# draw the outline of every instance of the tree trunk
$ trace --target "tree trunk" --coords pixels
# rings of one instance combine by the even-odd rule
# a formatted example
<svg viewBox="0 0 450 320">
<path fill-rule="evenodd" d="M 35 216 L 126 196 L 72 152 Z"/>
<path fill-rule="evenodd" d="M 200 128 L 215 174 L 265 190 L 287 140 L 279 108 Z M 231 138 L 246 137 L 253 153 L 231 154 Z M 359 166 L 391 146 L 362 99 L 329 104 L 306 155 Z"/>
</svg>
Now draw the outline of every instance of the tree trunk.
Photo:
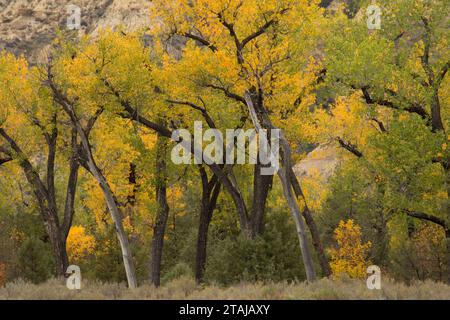
<svg viewBox="0 0 450 320">
<path fill-rule="evenodd" d="M 441 107 L 439 95 L 439 88 L 437 85 L 433 85 L 433 94 L 431 106 L 432 118 L 432 128 L 434 132 L 436 132 L 440 131 L 445 132 L 445 131 L 441 115 Z"/>
<path fill-rule="evenodd" d="M 158 206 L 155 224 L 153 230 L 153 234 L 150 264 L 150 277 L 151 283 L 157 287 L 160 287 L 161 265 L 165 231 L 169 213 L 169 207 L 167 201 L 167 164 L 166 166 L 167 148 L 168 143 L 167 139 L 158 134 L 156 157 L 156 197 Z"/>
<path fill-rule="evenodd" d="M 78 178 L 78 174 L 80 166 L 78 159 L 78 147 L 76 139 L 76 132 L 72 134 L 72 143 L 73 153 L 69 161 L 69 174 L 66 191 L 66 195 L 64 211 L 64 218 L 62 228 L 62 236 L 65 242 L 67 238 L 72 224 L 74 213 L 75 198 L 77 187 Z"/>
<path fill-rule="evenodd" d="M 308 244 L 305 228 L 296 199 L 293 193 L 290 182 L 288 177 L 289 171 L 288 173 L 285 167 L 279 169 L 278 175 L 280 178 L 282 184 L 285 197 L 295 223 L 300 246 L 306 273 L 306 277 L 309 282 L 315 281 L 316 279 L 312 257 Z"/>
<path fill-rule="evenodd" d="M 137 282 L 133 259 L 130 245 L 122 223 L 123 216 L 119 208 L 113 192 L 102 172 L 95 162 L 89 142 L 88 137 L 88 133 L 83 129 L 70 101 L 59 90 L 53 82 L 53 77 L 50 72 L 50 68 L 48 71 L 48 86 L 52 89 L 55 101 L 60 104 L 69 117 L 73 126 L 76 130 L 81 142 L 81 146 L 85 159 L 85 164 L 86 168 L 93 176 L 97 181 L 101 189 L 113 220 L 120 244 L 128 285 L 131 288 L 137 288 Z"/>
<path fill-rule="evenodd" d="M 323 276 L 328 277 L 331 275 L 331 271 L 328 260 L 326 257 L 322 244 L 317 226 L 307 206 L 305 204 L 305 208 L 302 213 L 305 220 L 311 235 L 313 245 L 319 261 L 321 268 Z"/>
<path fill-rule="evenodd" d="M 137 288 L 137 282 L 132 254 L 128 239 L 122 224 L 123 217 L 113 193 L 108 183 L 102 173 L 93 160 L 92 156 L 89 156 L 88 165 L 91 172 L 99 184 L 115 225 L 115 229 L 120 243 L 123 260 L 128 284 L 129 288 Z"/>
<path fill-rule="evenodd" d="M 251 220 L 251 237 L 254 238 L 262 234 L 263 232 L 267 198 L 273 182 L 273 176 L 267 175 L 261 175 L 261 171 L 262 165 L 258 163 L 254 168 L 253 187 L 253 193 L 252 210 L 250 218 Z"/>
<path fill-rule="evenodd" d="M 122 255 L 127 279 L 128 284 L 129 288 L 137 288 L 137 282 L 132 254 L 127 236 L 123 227 L 122 220 L 123 216 L 118 206 L 114 195 L 108 183 L 99 168 L 94 163 L 92 157 L 88 162 L 89 169 L 99 184 L 112 217 L 121 248 Z"/>
<path fill-rule="evenodd" d="M 0 127 L 0 134 L 10 146 L 12 150 L 16 153 L 20 160 L 19 164 L 24 172 L 25 176 L 33 191 L 36 200 L 39 206 L 40 213 L 43 220 L 45 229 L 50 241 L 56 265 L 56 272 L 57 276 L 65 275 L 64 274 L 68 265 L 68 261 L 65 244 L 66 242 L 62 235 L 59 222 L 54 194 L 51 198 L 49 194 L 49 188 L 47 188 L 30 162 L 19 146 L 12 137 L 10 137 L 4 129 Z M 55 151 L 54 147 L 49 146 L 48 164 L 53 165 L 55 156 L 54 155 Z M 50 188 L 52 191 L 53 180 L 52 167 L 47 176 L 47 182 L 49 182 Z"/>
<path fill-rule="evenodd" d="M 289 144 L 282 134 L 280 134 L 280 145 L 282 149 L 281 155 L 282 161 L 282 165 L 278 171 L 278 175 L 281 181 L 285 198 L 294 220 L 296 227 L 306 275 L 307 280 L 311 282 L 316 280 L 313 261 L 309 248 L 305 231 L 305 226 L 298 206 L 296 197 L 294 195 L 292 187 L 292 181 L 290 176 L 292 171 L 290 149 Z M 254 106 L 259 104 L 254 102 L 253 98 L 257 102 L 258 98 L 248 92 L 245 92 L 245 98 L 255 129 L 259 132 L 265 129 L 270 130 L 274 128 L 267 115 L 261 106 L 260 110 L 256 110 Z M 268 155 L 273 155 L 271 150 Z"/>
<path fill-rule="evenodd" d="M 213 212 L 216 206 L 218 197 L 220 193 L 221 185 L 215 175 L 208 183 L 206 172 L 202 166 L 200 170 L 202 179 L 202 200 L 199 221 L 199 225 L 197 241 L 197 246 L 195 268 L 195 278 L 197 283 L 202 283 L 206 264 L 207 254 L 207 241 L 209 226 L 212 218 Z"/>
<path fill-rule="evenodd" d="M 44 221 L 45 228 L 51 244 L 54 257 L 55 257 L 56 269 L 56 273 L 58 277 L 63 276 L 66 272 L 69 263 L 66 248 L 66 238 L 62 237 L 61 231 L 59 227 L 58 223 L 53 217 L 48 219 Z"/>
<path fill-rule="evenodd" d="M 305 196 L 292 168 L 291 166 L 290 176 L 291 178 L 291 183 L 294 190 L 296 196 L 299 201 L 304 201 L 304 209 L 302 214 L 310 231 L 311 236 L 313 245 L 317 255 L 322 272 L 323 276 L 327 277 L 331 275 L 331 270 L 323 248 L 322 243 L 318 229 L 306 202 Z"/>
</svg>

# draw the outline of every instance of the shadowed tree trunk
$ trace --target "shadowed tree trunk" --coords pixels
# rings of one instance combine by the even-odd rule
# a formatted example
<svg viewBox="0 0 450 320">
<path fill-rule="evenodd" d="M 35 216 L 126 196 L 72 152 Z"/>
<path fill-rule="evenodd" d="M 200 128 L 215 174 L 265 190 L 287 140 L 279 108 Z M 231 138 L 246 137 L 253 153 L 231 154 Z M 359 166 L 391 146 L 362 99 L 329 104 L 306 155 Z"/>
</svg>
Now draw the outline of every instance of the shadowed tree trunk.
<svg viewBox="0 0 450 320">
<path fill-rule="evenodd" d="M 262 234 L 264 230 L 264 224 L 266 209 L 267 198 L 273 182 L 273 175 L 261 175 L 261 170 L 264 166 L 259 163 L 254 166 L 253 191 L 252 208 L 250 217 L 251 221 L 251 237 L 254 238 Z"/>
<path fill-rule="evenodd" d="M 207 240 L 209 227 L 217 202 L 218 197 L 220 193 L 221 185 L 216 176 L 215 175 L 208 181 L 206 170 L 202 167 L 199 169 L 202 181 L 202 200 L 199 221 L 195 267 L 195 278 L 198 283 L 202 283 L 206 264 L 207 254 Z"/>
<path fill-rule="evenodd" d="M 79 157 L 79 146 L 77 140 L 77 133 L 75 129 L 72 129 L 71 138 L 72 154 L 69 161 L 69 175 L 67 184 L 66 195 L 64 210 L 64 216 L 62 228 L 63 230 L 63 240 L 66 241 L 71 227 L 74 215 L 74 211 L 75 199 L 76 192 L 78 179 L 78 174 L 80 166 Z M 94 119 L 91 124 L 94 125 Z"/>
<path fill-rule="evenodd" d="M 163 250 L 164 238 L 169 212 L 169 208 L 167 200 L 167 166 L 166 161 L 167 155 L 168 139 L 158 134 L 157 142 L 155 174 L 157 209 L 156 219 L 153 230 L 153 235 L 150 262 L 150 277 L 151 283 L 157 287 L 161 286 L 160 285 L 162 254 Z"/>
</svg>

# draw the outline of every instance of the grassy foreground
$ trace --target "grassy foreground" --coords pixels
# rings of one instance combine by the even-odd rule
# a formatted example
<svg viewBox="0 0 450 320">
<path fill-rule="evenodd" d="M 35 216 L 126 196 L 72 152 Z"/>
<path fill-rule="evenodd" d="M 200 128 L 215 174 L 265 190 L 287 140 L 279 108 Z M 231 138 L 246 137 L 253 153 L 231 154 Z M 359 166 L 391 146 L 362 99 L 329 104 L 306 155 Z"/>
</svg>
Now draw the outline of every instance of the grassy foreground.
<svg viewBox="0 0 450 320">
<path fill-rule="evenodd" d="M 381 290 L 368 290 L 364 281 L 351 280 L 347 279 L 338 281 L 323 279 L 312 284 L 302 283 L 244 283 L 225 288 L 213 285 L 205 286 L 197 286 L 191 278 L 179 278 L 157 289 L 149 285 L 143 285 L 134 290 L 128 290 L 124 284 L 103 283 L 88 281 L 83 281 L 83 286 L 81 290 L 77 291 L 68 290 L 63 282 L 54 279 L 42 284 L 36 285 L 25 282 L 21 280 L 9 283 L 0 289 L 0 299 L 90 299 L 97 300 L 138 299 L 143 300 L 150 299 L 215 299 L 219 300 L 240 299 L 244 300 L 249 299 L 261 300 L 268 299 L 292 299 L 296 300 L 311 299 L 327 300 L 334 299 L 415 299 L 450 300 L 450 285 L 428 281 L 415 283 L 409 286 L 401 283 L 397 283 L 384 279 Z"/>
</svg>

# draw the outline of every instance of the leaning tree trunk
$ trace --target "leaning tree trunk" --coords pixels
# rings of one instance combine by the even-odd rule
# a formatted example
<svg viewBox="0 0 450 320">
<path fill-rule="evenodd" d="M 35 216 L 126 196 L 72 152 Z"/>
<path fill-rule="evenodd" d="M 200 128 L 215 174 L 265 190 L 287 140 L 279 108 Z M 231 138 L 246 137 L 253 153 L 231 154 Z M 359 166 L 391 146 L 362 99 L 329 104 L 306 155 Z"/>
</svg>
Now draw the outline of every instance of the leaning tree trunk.
<svg viewBox="0 0 450 320">
<path fill-rule="evenodd" d="M 327 259 L 325 254 L 319 232 L 316 224 L 308 208 L 305 208 L 302 213 L 303 216 L 310 231 L 312 242 L 317 255 L 322 272 L 324 277 L 329 277 L 331 274 L 331 270 Z"/>
<path fill-rule="evenodd" d="M 108 183 L 100 170 L 96 165 L 91 156 L 88 156 L 88 163 L 89 169 L 99 184 L 112 217 L 121 248 L 124 265 L 129 288 L 137 288 L 137 282 L 131 248 L 122 223 L 122 214 L 118 206 L 114 195 Z"/>
<path fill-rule="evenodd" d="M 113 192 L 102 172 L 96 163 L 85 131 L 82 127 L 79 120 L 74 112 L 73 107 L 67 99 L 58 89 L 54 84 L 51 77 L 49 75 L 49 85 L 53 91 L 55 100 L 59 103 L 70 118 L 73 125 L 77 132 L 81 142 L 82 149 L 85 159 L 85 165 L 88 170 L 96 180 L 100 187 L 113 220 L 120 245 L 128 284 L 129 288 L 137 288 L 137 282 L 134 264 L 130 245 L 122 223 L 123 216 L 119 208 Z"/>
<path fill-rule="evenodd" d="M 95 162 L 94 158 L 88 138 L 90 127 L 85 132 L 76 114 L 72 102 L 59 90 L 54 81 L 54 77 L 51 71 L 51 67 L 49 64 L 47 72 L 47 84 L 52 91 L 54 100 L 60 105 L 68 116 L 81 141 L 81 150 L 85 158 L 83 164 L 86 168 L 93 176 L 97 181 L 101 189 L 113 220 L 118 238 L 120 244 L 125 271 L 129 288 L 137 288 L 137 283 L 136 274 L 130 245 L 122 223 L 123 216 L 119 208 L 113 192 L 102 172 Z"/>
<path fill-rule="evenodd" d="M 301 251 L 307 280 L 311 282 L 316 280 L 316 278 L 312 256 L 309 248 L 304 224 L 297 201 L 292 188 L 291 179 L 291 168 L 290 150 L 289 145 L 285 138 L 280 134 L 281 147 L 283 152 L 280 152 L 282 160 L 282 165 L 278 171 L 278 175 L 281 181 L 285 198 L 292 215 L 295 223 Z M 260 132 L 264 129 L 272 129 L 273 127 L 266 114 L 263 114 L 263 110 L 256 111 L 252 96 L 249 92 L 245 92 L 245 99 L 254 125 L 257 131 Z M 268 151 L 270 157 L 273 157 L 272 151 Z M 261 115 L 261 121 L 259 118 Z"/>
<path fill-rule="evenodd" d="M 278 175 L 280 178 L 282 184 L 285 197 L 288 205 L 293 217 L 295 223 L 300 246 L 301 250 L 307 278 L 308 281 L 312 281 L 316 280 L 316 274 L 315 276 L 314 266 L 311 253 L 308 244 L 305 228 L 297 202 L 292 190 L 291 185 L 289 182 L 288 174 L 285 167 L 279 169 Z"/>
<path fill-rule="evenodd" d="M 311 235 L 313 245 L 317 255 L 322 272 L 323 276 L 327 277 L 331 275 L 331 270 L 327 259 L 325 254 L 319 232 L 316 224 L 313 218 L 306 201 L 304 194 L 295 174 L 292 168 L 290 172 L 291 182 L 292 186 L 294 190 L 296 196 L 299 201 L 304 201 L 304 210 L 302 211 L 302 215 L 305 220 Z"/>
<path fill-rule="evenodd" d="M 167 200 L 167 166 L 166 162 L 168 142 L 166 138 L 158 134 L 156 157 L 156 197 L 158 206 L 156 220 L 153 230 L 153 234 L 150 263 L 150 279 L 152 284 L 157 287 L 160 287 L 161 267 L 164 238 L 169 212 L 169 208 Z"/>
</svg>

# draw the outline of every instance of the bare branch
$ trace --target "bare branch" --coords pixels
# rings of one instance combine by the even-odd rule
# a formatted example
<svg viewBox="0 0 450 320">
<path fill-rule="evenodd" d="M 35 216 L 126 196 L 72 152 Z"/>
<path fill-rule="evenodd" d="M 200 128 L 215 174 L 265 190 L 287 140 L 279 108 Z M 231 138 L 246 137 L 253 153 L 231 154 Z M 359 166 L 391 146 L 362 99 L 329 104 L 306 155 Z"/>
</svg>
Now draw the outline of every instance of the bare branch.
<svg viewBox="0 0 450 320">
<path fill-rule="evenodd" d="M 347 142 L 341 138 L 339 137 L 336 138 L 336 139 L 341 147 L 353 154 L 357 157 L 360 158 L 364 157 L 363 156 L 362 152 L 359 151 L 357 147 L 353 144 L 349 142 Z"/>
</svg>

